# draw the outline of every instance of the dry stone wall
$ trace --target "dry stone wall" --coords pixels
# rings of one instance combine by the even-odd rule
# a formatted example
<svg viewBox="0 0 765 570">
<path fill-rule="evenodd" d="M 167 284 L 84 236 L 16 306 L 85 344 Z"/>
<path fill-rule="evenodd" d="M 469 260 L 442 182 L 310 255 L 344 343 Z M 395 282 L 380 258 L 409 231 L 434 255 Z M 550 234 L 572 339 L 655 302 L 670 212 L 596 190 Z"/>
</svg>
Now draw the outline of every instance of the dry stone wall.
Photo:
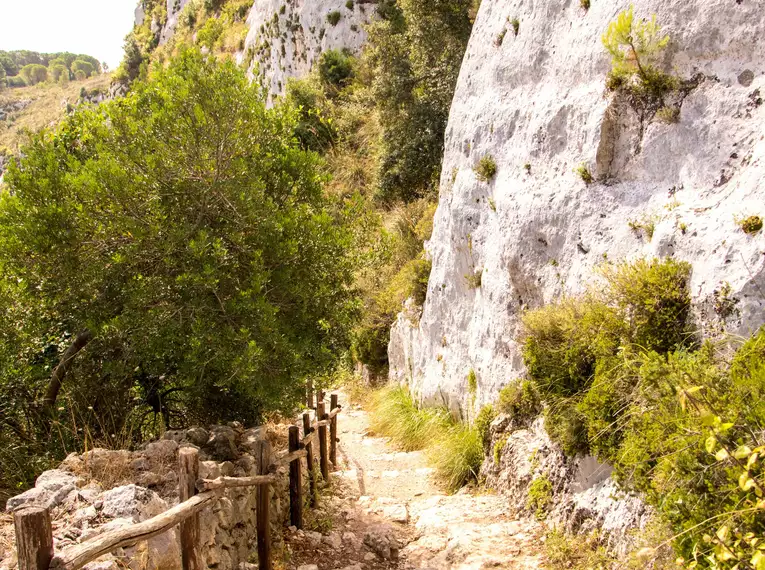
<svg viewBox="0 0 765 570">
<path fill-rule="evenodd" d="M 250 476 L 258 474 L 258 464 L 253 454 L 258 440 L 265 437 L 271 440 L 275 449 L 286 449 L 286 433 L 262 428 L 244 429 L 237 422 L 227 425 L 166 432 L 161 440 L 150 443 L 138 451 L 96 449 L 80 455 L 72 454 L 56 469 L 41 473 L 34 488 L 8 500 L 6 510 L 10 512 L 24 506 L 43 506 L 51 509 L 54 522 L 54 545 L 57 550 L 79 543 L 102 533 L 148 519 L 161 513 L 178 503 L 178 450 L 183 447 L 200 448 L 200 477 L 210 479 L 222 476 Z M 220 570 L 238 569 L 255 560 L 256 508 L 254 488 L 227 489 L 213 506 L 200 512 L 202 557 L 208 567 Z M 134 570 L 181 570 L 179 531 L 174 529 L 148 541 L 104 557 L 86 566 L 86 570 L 116 570 L 128 567 Z M 286 468 L 280 467 L 271 500 L 272 541 L 275 549 L 281 548 L 282 530 L 289 517 L 289 488 Z M 9 570 L 16 567 L 15 553 L 10 548 L 0 562 L 0 570 Z"/>
</svg>

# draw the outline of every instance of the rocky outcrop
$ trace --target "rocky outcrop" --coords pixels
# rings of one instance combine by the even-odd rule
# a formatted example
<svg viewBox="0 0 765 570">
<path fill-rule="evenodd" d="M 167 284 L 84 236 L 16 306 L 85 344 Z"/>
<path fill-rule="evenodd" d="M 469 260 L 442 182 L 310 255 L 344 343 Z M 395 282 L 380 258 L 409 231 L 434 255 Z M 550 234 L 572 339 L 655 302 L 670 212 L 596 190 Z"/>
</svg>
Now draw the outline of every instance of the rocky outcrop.
<svg viewBox="0 0 765 570">
<path fill-rule="evenodd" d="M 756 2 L 648 0 L 636 6 L 636 17 L 656 16 L 671 38 L 665 65 L 683 80 L 694 80 L 671 102 L 679 108 L 679 122 L 671 125 L 634 110 L 624 99 L 606 91 L 605 80 L 611 64 L 599 38 L 626 4 L 610 0 L 593 3 L 588 12 L 577 2 L 558 0 L 543 3 L 482 1 L 456 89 L 447 130 L 439 201 L 432 238 L 426 247 L 433 261 L 426 302 L 418 324 L 402 316 L 393 328 L 389 350 L 391 379 L 408 382 L 425 399 L 467 410 L 474 399 L 477 406 L 494 399 L 501 387 L 524 373 L 518 342 L 520 312 L 580 291 L 597 279 L 595 269 L 602 262 L 671 255 L 693 264 L 691 288 L 699 329 L 706 335 L 748 335 L 765 321 L 765 246 L 762 231 L 749 236 L 736 221 L 752 214 L 765 215 L 765 141 L 762 137 L 765 45 L 759 39 L 765 30 Z M 481 158 L 492 155 L 498 171 L 489 183 L 480 181 L 473 169 Z M 573 170 L 584 163 L 597 180 L 588 186 Z M 468 394 L 467 375 L 474 369 L 478 387 L 475 399 Z M 517 36 L 511 22 L 519 21 Z"/>
<path fill-rule="evenodd" d="M 235 422 L 228 425 L 168 431 L 160 440 L 149 443 L 138 451 L 95 449 L 80 455 L 71 453 L 58 469 L 44 472 L 37 480 L 34 488 L 8 500 L 6 510 L 10 512 L 25 506 L 43 506 L 51 509 L 54 522 L 54 543 L 57 550 L 85 541 L 107 531 L 133 524 L 160 514 L 178 502 L 178 477 L 176 471 L 179 448 L 192 446 L 200 449 L 200 478 L 212 479 L 222 476 L 250 476 L 258 473 L 258 464 L 252 454 L 256 442 L 262 438 L 271 439 L 275 449 L 286 449 L 285 434 L 260 427 L 246 430 Z M 251 488 L 227 489 L 214 505 L 201 513 L 201 552 L 207 566 L 223 570 L 232 570 L 249 561 L 256 531 L 256 495 Z M 137 570 L 180 570 L 181 560 L 177 530 L 172 530 L 148 541 L 109 555 L 86 567 L 90 570 L 115 570 L 128 567 Z M 289 492 L 286 468 L 280 467 L 271 500 L 272 541 L 275 549 L 281 548 L 282 530 L 288 517 Z M 0 550 L 0 570 L 15 568 L 15 555 L 11 549 L 4 553 Z"/>
<path fill-rule="evenodd" d="M 611 477 L 611 468 L 590 457 L 569 458 L 552 442 L 544 429 L 542 418 L 537 419 L 529 428 L 513 429 L 509 416 L 501 415 L 492 424 L 490 430 L 490 449 L 481 468 L 481 477 L 488 487 L 507 496 L 512 509 L 521 514 L 544 516 L 548 524 L 565 528 L 568 532 L 585 534 L 597 530 L 601 531 L 609 549 L 619 556 L 625 556 L 635 544 L 635 529 L 644 529 L 653 512 L 636 496 L 621 491 Z M 529 505 L 529 490 L 536 479 L 545 479 L 550 482 L 549 502 L 541 507 L 537 504 Z"/>
<path fill-rule="evenodd" d="M 366 0 L 298 0 L 294 1 L 278 0 L 266 0 L 254 4 L 248 16 L 249 32 L 247 36 L 243 58 L 250 72 L 259 74 L 271 96 L 284 94 L 288 77 L 303 77 L 310 72 L 322 53 L 332 49 L 341 50 L 345 49 L 357 54 L 366 40 L 364 26 L 376 13 L 377 2 Z"/>
</svg>

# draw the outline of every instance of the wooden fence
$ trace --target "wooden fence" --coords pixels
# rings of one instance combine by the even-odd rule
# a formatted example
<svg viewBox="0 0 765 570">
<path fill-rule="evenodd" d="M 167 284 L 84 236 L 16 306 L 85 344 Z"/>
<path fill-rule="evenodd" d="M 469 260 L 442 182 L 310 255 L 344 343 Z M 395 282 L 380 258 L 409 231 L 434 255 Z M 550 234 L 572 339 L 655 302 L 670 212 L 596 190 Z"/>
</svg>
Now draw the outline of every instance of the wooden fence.
<svg viewBox="0 0 765 570">
<path fill-rule="evenodd" d="M 290 524 L 298 528 L 303 528 L 303 484 L 301 458 L 306 457 L 310 492 L 309 503 L 312 508 L 317 504 L 316 475 L 314 461 L 314 446 L 318 444 L 320 473 L 325 481 L 329 481 L 329 462 L 336 466 L 337 432 L 337 416 L 341 410 L 336 393 L 331 395 L 330 413 L 326 412 L 323 392 L 317 392 L 316 418 L 312 423 L 308 412 L 302 415 L 303 438 L 297 426 L 289 427 L 289 448 L 278 455 L 273 463 L 271 444 L 264 440 L 258 441 L 256 452 L 260 473 L 250 477 L 219 477 L 213 480 L 199 479 L 199 451 L 194 448 L 181 448 L 179 452 L 179 504 L 165 512 L 145 521 L 107 532 L 60 552 L 54 552 L 50 511 L 44 508 L 28 507 L 14 512 L 14 520 L 19 570 L 76 570 L 102 556 L 122 547 L 130 546 L 166 532 L 179 524 L 183 570 L 202 570 L 205 566 L 201 556 L 200 533 L 200 511 L 214 504 L 226 488 L 241 487 L 256 487 L 256 521 L 259 570 L 273 570 L 270 530 L 270 486 L 277 481 L 276 471 L 280 465 L 289 465 Z M 314 398 L 309 387 L 310 404 Z"/>
</svg>

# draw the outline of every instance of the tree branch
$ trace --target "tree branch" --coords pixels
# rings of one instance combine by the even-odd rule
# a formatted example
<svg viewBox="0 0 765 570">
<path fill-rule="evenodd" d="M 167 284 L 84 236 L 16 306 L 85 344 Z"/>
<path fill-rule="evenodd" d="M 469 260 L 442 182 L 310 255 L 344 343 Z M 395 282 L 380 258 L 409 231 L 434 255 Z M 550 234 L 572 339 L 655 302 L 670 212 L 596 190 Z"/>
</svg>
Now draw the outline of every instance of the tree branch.
<svg viewBox="0 0 765 570">
<path fill-rule="evenodd" d="M 71 345 L 65 350 L 58 364 L 53 371 L 43 401 L 43 409 L 48 412 L 52 411 L 55 405 L 59 391 L 66 376 L 71 367 L 73 360 L 76 356 L 92 339 L 92 334 L 90 330 L 86 329 L 78 334 Z"/>
</svg>

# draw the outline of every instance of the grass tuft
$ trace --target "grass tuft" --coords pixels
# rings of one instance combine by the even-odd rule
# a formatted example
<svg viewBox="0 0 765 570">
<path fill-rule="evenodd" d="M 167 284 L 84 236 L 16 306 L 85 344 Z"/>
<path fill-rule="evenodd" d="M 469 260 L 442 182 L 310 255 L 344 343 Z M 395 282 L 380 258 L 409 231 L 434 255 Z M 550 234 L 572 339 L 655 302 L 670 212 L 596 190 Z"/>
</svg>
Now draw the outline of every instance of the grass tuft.
<svg viewBox="0 0 765 570">
<path fill-rule="evenodd" d="M 378 434 L 389 437 L 397 447 L 405 451 L 422 450 L 452 423 L 447 410 L 435 408 L 420 408 L 414 401 L 405 387 L 394 385 L 390 385 L 373 394 L 370 400 L 370 427 Z"/>
<path fill-rule="evenodd" d="M 469 482 L 476 479 L 484 456 L 482 435 L 478 428 L 455 422 L 444 408 L 420 408 L 414 401 L 406 388 L 398 385 L 390 385 L 373 394 L 370 400 L 370 427 L 378 434 L 389 437 L 396 446 L 405 451 L 426 450 L 427 457 L 436 470 L 436 477 L 449 492 L 453 492 Z M 487 418 L 483 417 L 484 424 Z"/>
<path fill-rule="evenodd" d="M 454 424 L 441 434 L 433 445 L 429 447 L 427 452 L 429 460 L 436 470 L 436 477 L 449 492 L 455 492 L 468 483 L 477 479 L 483 459 L 483 443 L 477 429 L 461 424 Z"/>
</svg>

